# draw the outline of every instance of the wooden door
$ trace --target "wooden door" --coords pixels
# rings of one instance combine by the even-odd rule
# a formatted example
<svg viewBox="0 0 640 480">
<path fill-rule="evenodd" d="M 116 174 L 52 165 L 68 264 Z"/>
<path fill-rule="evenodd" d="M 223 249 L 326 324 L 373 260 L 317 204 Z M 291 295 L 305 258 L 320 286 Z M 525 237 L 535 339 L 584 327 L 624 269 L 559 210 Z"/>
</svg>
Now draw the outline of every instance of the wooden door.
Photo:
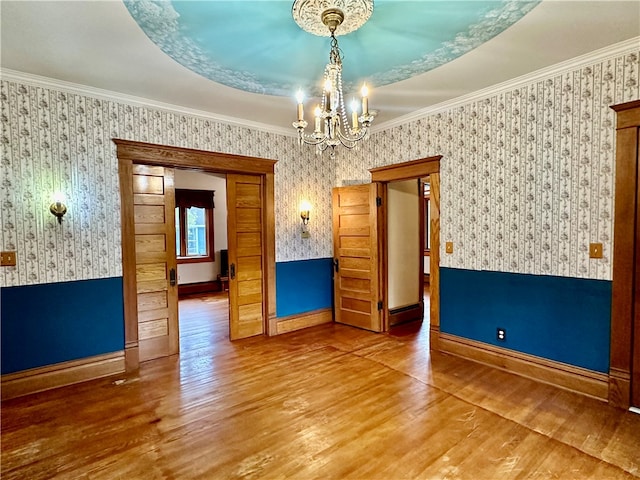
<svg viewBox="0 0 640 480">
<path fill-rule="evenodd" d="M 262 176 L 227 174 L 227 181 L 229 281 L 229 301 L 230 339 L 233 340 L 263 334 L 265 321 L 264 300 L 264 285 L 265 271 L 262 245 L 264 236 L 263 193 Z"/>
<path fill-rule="evenodd" d="M 363 185 L 333 188 L 333 222 L 335 321 L 341 323 L 377 332 L 383 331 L 382 312 L 383 301 L 382 295 L 380 255 L 383 236 L 379 231 L 378 197 L 381 203 L 380 184 L 374 183 Z"/>
<path fill-rule="evenodd" d="M 174 172 L 171 168 L 133 164 L 133 190 L 137 299 L 138 321 L 139 361 L 143 361 L 179 353 L 178 312 L 175 233 L 174 219 L 175 213 Z"/>
</svg>

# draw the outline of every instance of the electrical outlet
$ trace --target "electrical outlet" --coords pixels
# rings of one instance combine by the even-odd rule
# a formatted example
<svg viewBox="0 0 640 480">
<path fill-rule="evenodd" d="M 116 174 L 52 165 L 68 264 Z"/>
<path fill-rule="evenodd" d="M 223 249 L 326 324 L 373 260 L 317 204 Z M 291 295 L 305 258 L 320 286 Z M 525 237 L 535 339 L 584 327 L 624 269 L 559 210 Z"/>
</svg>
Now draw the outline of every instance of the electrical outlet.
<svg viewBox="0 0 640 480">
<path fill-rule="evenodd" d="M 506 341 L 506 329 L 498 327 L 496 331 L 496 337 L 498 341 L 502 341 L 502 342 Z"/>
</svg>

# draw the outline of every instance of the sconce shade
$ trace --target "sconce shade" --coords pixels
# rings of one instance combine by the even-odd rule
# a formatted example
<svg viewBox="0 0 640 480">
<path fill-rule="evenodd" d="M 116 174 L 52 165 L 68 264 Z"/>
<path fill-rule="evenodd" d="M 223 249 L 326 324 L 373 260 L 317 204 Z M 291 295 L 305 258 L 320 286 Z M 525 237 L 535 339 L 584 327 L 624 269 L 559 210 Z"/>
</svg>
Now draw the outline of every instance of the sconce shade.
<svg viewBox="0 0 640 480">
<path fill-rule="evenodd" d="M 67 206 L 63 203 L 60 201 L 56 201 L 58 202 L 53 202 L 49 208 L 49 211 L 58 219 L 58 223 L 62 224 L 62 218 L 67 211 Z"/>
</svg>

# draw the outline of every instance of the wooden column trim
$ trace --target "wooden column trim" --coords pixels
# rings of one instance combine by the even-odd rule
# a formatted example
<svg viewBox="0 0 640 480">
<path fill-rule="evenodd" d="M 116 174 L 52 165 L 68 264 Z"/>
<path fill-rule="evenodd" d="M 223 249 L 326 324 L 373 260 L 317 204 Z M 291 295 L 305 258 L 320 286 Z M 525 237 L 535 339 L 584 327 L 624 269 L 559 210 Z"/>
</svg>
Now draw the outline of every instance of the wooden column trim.
<svg viewBox="0 0 640 480">
<path fill-rule="evenodd" d="M 430 257 L 430 275 L 429 279 L 430 297 L 430 326 L 432 334 L 436 333 L 432 338 L 430 345 L 432 350 L 438 350 L 440 326 L 440 273 L 439 269 L 440 259 L 440 173 L 435 173 L 430 175 L 430 187 L 431 191 L 430 206 L 430 238 L 431 242 Z"/>
<path fill-rule="evenodd" d="M 638 130 L 640 126 L 640 100 L 611 107 L 617 112 L 615 201 L 613 264 L 610 367 L 609 378 L 609 403 L 617 407 L 628 408 L 631 402 L 631 382 L 633 341 L 634 295 L 635 282 L 640 281 L 635 276 L 635 264 L 638 260 L 635 256 L 635 230 L 638 212 L 638 184 Z"/>
<path fill-rule="evenodd" d="M 129 159 L 118 158 L 121 205 L 121 232 L 123 283 L 123 293 L 125 328 L 125 367 L 127 372 L 136 370 L 139 365 L 137 312 L 137 299 L 136 268 L 134 212 L 133 197 L 133 162 Z M 134 240 L 130 242 L 126 242 L 127 237 Z"/>
</svg>

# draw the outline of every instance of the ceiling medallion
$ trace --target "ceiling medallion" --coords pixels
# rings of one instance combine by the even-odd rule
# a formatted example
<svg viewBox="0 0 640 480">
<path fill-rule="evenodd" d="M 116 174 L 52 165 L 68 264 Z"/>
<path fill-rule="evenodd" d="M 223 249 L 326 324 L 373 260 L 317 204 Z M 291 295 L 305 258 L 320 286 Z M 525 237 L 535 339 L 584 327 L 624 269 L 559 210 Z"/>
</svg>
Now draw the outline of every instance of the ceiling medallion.
<svg viewBox="0 0 640 480">
<path fill-rule="evenodd" d="M 314 108 L 314 128 L 312 133 L 306 133 L 307 122 L 304 118 L 304 93 L 300 90 L 297 95 L 297 121 L 292 123 L 298 132 L 299 145 L 307 144 L 315 146 L 318 154 L 330 148 L 331 158 L 335 158 L 335 146 L 342 145 L 349 149 L 353 148 L 362 140 L 368 137 L 369 128 L 377 113 L 368 109 L 368 88 L 364 84 L 361 91 L 361 101 L 362 113 L 358 116 L 360 104 L 353 99 L 351 107 L 351 122 L 348 117 L 344 99 L 342 76 L 342 57 L 337 38 L 336 33 L 350 16 L 351 12 L 346 13 L 336 6 L 332 6 L 319 12 L 319 19 L 331 38 L 331 46 L 329 56 L 329 62 L 325 67 L 322 98 L 319 104 Z M 294 13 L 298 3 L 317 4 L 323 6 L 328 2 L 302 0 L 294 4 Z M 350 2 L 362 5 L 367 2 Z M 373 8 L 372 0 L 369 4 Z M 344 0 L 343 4 L 350 3 Z M 358 27 L 364 23 L 365 19 Z"/>
<path fill-rule="evenodd" d="M 292 9 L 292 14 L 295 21 L 301 28 L 309 33 L 319 36 L 331 36 L 332 34 L 323 20 L 323 13 L 329 10 L 337 10 L 345 13 L 343 19 L 338 23 L 339 27 L 335 31 L 336 36 L 348 34 L 360 28 L 370 17 L 373 11 L 373 0 L 295 0 Z"/>
</svg>

